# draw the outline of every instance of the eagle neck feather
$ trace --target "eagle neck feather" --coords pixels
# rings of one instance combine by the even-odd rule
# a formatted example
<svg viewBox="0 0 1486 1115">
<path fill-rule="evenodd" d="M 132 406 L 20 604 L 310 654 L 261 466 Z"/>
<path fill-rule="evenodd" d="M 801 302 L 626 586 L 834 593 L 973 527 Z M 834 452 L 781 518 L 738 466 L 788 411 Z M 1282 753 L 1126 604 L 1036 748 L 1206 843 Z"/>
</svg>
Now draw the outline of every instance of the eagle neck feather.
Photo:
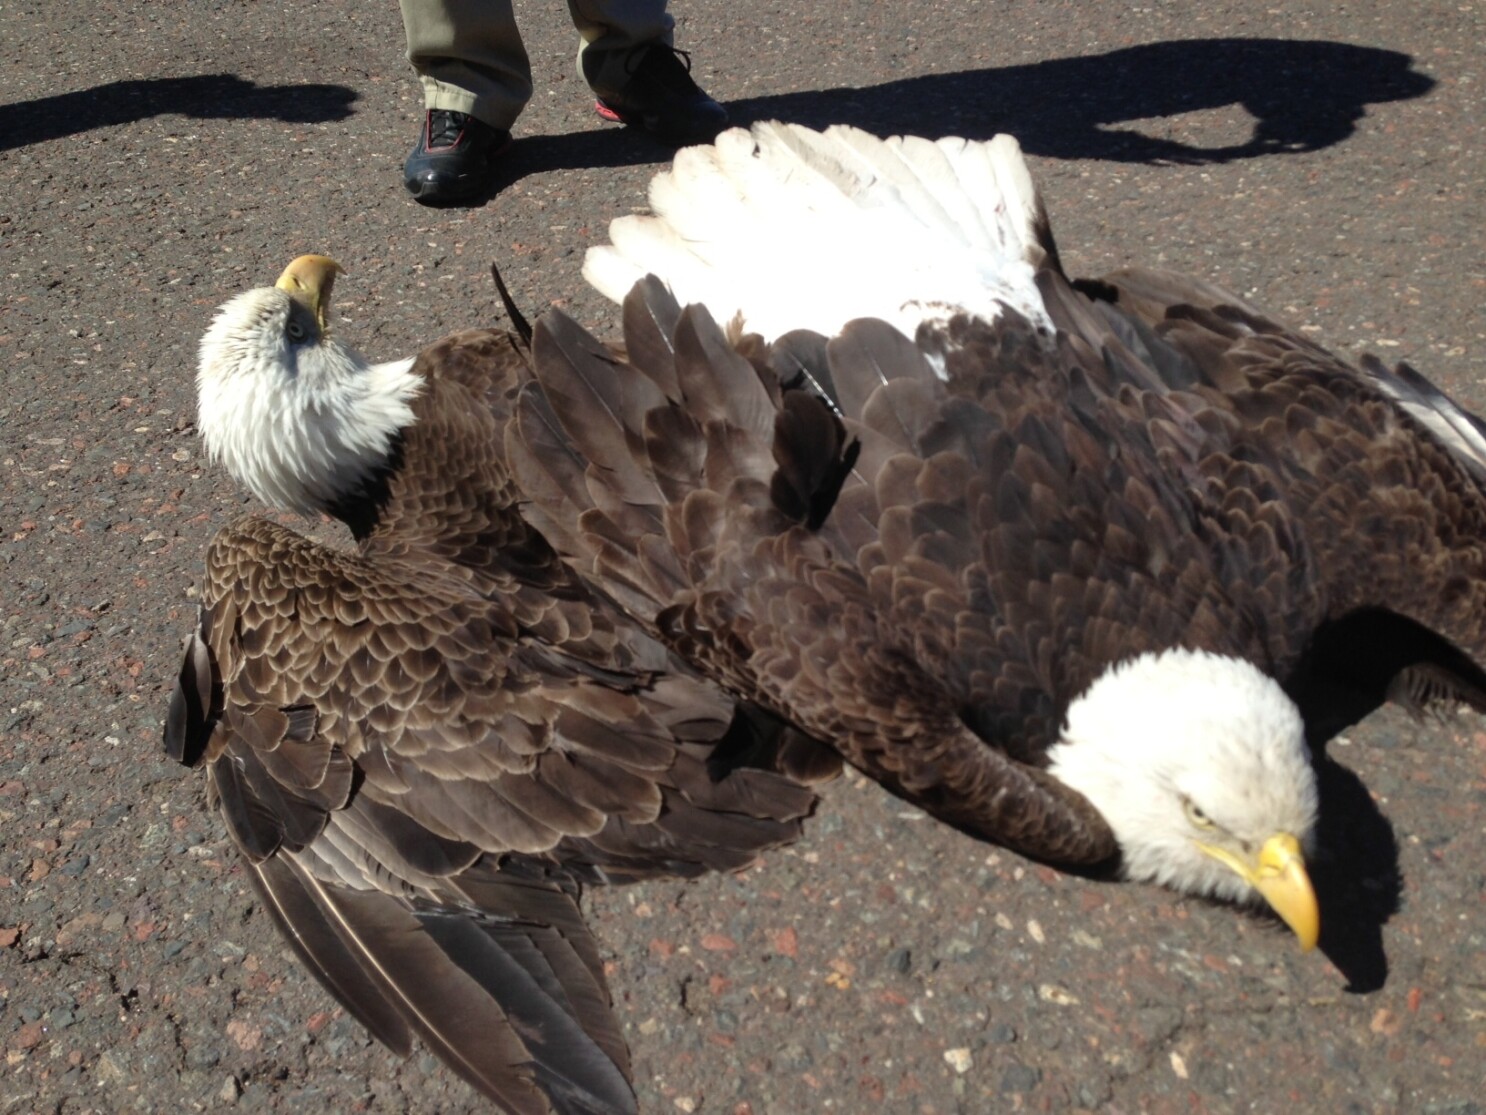
<svg viewBox="0 0 1486 1115">
<path fill-rule="evenodd" d="M 198 384 L 200 430 L 210 456 L 224 464 L 255 496 L 274 507 L 310 516 L 325 511 L 343 519 L 348 512 L 363 518 L 369 509 L 350 511 L 357 501 L 374 497 L 395 450 L 399 432 L 416 421 L 412 404 L 423 388 L 422 377 L 412 372 L 412 359 L 371 364 L 350 347 L 332 338 L 300 346 L 287 345 L 278 329 L 246 314 L 229 302 L 204 340 Z"/>
</svg>

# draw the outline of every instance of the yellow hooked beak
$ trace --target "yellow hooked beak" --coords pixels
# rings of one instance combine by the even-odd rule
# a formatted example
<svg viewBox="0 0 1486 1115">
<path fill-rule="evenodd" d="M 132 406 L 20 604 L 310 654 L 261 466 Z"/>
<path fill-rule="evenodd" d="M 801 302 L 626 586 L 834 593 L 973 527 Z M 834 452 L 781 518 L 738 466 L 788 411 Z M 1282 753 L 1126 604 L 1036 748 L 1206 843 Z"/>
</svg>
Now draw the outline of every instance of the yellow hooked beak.
<svg viewBox="0 0 1486 1115">
<path fill-rule="evenodd" d="M 328 256 L 309 254 L 294 259 L 286 268 L 275 283 L 276 287 L 288 293 L 291 297 L 305 305 L 313 312 L 321 329 L 326 329 L 330 297 L 336 276 L 345 270 Z"/>
<path fill-rule="evenodd" d="M 1225 864 L 1256 889 L 1274 910 L 1295 933 L 1304 951 L 1316 946 L 1320 930 L 1319 906 L 1306 870 L 1299 840 L 1289 833 L 1277 833 L 1266 840 L 1252 864 L 1224 849 L 1198 842 L 1197 846 L 1201 851 Z"/>
</svg>

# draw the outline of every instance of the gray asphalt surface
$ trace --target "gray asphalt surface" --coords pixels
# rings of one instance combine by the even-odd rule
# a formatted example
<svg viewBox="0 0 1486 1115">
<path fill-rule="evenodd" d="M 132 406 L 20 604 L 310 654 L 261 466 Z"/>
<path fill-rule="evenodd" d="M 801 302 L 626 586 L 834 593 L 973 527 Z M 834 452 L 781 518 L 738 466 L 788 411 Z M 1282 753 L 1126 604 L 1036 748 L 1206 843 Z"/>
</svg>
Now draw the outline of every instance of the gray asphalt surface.
<svg viewBox="0 0 1486 1115">
<path fill-rule="evenodd" d="M 334 254 L 350 272 L 337 288 L 340 332 L 375 358 L 404 355 L 448 330 L 498 320 L 486 268 L 496 260 L 528 308 L 559 305 L 604 331 L 616 318 L 579 280 L 580 258 L 613 216 L 643 205 L 643 186 L 666 152 L 597 120 L 572 64 L 574 37 L 561 4 L 521 6 L 537 84 L 498 194 L 481 207 L 428 211 L 405 197 L 398 174 L 420 112 L 394 6 L 343 1 L 0 3 L 0 569 L 0 1112 L 216 1109 L 453 1112 L 481 1109 L 473 1094 L 425 1054 L 400 1063 L 372 1043 L 295 964 L 256 905 L 197 778 L 163 761 L 158 732 L 205 542 L 245 501 L 201 456 L 193 424 L 195 344 L 215 305 L 309 250 Z M 1274 923 L 1156 890 L 1069 879 L 941 828 L 856 777 L 834 785 L 806 840 L 741 877 L 596 893 L 585 903 L 606 950 L 644 1109 L 653 1113 L 1176 1111 L 1480 1112 L 1486 1109 L 1486 725 L 1471 717 L 1420 726 L 1387 709 L 1331 747 L 1325 783 L 1324 954 L 1303 955 Z M 1410 360 L 1475 409 L 1486 409 L 1486 8 L 1479 2 L 1074 4 L 1050 0 L 677 2 L 678 41 L 737 120 L 849 121 L 881 134 L 1016 133 L 1033 159 L 1069 269 L 1086 275 L 1136 260 L 1215 279 L 1340 351 Z"/>
</svg>

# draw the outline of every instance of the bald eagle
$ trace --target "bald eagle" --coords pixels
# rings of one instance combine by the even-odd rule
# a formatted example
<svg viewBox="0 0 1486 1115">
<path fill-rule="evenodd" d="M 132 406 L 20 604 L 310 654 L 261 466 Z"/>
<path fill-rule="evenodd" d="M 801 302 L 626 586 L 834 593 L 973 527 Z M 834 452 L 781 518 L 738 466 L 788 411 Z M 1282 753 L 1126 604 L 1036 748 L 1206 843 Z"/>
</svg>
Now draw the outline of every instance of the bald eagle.
<svg viewBox="0 0 1486 1115">
<path fill-rule="evenodd" d="M 1319 910 L 1305 867 L 1319 812 L 1311 745 L 1390 698 L 1412 706 L 1456 700 L 1486 709 L 1486 440 L 1482 426 L 1408 366 L 1351 365 L 1202 280 L 1142 269 L 1076 282 L 1064 275 L 1042 202 L 1014 140 L 878 139 L 856 130 L 763 124 L 681 152 L 651 186 L 652 215 L 619 218 L 585 265 L 590 281 L 624 306 L 625 360 L 555 311 L 539 323 L 533 348 L 537 384 L 522 391 L 513 466 L 532 502 L 527 515 L 573 566 L 721 684 L 835 746 L 868 776 L 946 821 L 1046 863 L 1107 869 L 1197 895 L 1268 902 L 1308 948 L 1319 938 Z"/>
<path fill-rule="evenodd" d="M 524 338 L 495 329 L 456 333 L 409 360 L 373 365 L 330 333 L 326 319 L 337 266 L 324 256 L 295 259 L 275 285 L 242 293 L 221 308 L 199 346 L 199 425 L 208 453 L 269 506 L 310 515 L 326 512 L 351 527 L 354 550 L 318 544 L 271 520 L 252 517 L 223 528 L 208 546 L 199 628 L 190 636 L 165 731 L 168 754 L 208 771 L 210 792 L 269 912 L 306 967 L 384 1044 L 406 1056 L 415 1036 L 483 1093 L 522 1115 L 635 1111 L 627 1051 L 611 1007 L 599 952 L 576 904 L 582 885 L 743 868 L 765 850 L 795 839 L 816 798 L 808 783 L 831 776 L 840 760 L 762 710 L 737 701 L 683 663 L 575 577 L 521 517 L 501 444 L 529 356 Z"/>
</svg>

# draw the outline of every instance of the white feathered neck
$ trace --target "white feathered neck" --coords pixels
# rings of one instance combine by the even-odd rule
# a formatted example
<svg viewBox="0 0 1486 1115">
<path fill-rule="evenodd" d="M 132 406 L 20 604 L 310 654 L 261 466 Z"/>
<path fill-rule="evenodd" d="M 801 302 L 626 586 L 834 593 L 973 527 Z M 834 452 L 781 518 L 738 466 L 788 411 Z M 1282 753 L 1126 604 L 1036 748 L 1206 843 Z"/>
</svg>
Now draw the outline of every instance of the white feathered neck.
<svg viewBox="0 0 1486 1115">
<path fill-rule="evenodd" d="M 261 288 L 245 292 L 222 306 L 201 342 L 198 376 L 198 425 L 210 457 L 225 464 L 234 477 L 260 499 L 277 508 L 309 515 L 328 510 L 339 498 L 358 492 L 365 478 L 387 459 L 397 432 L 415 421 L 411 403 L 423 381 L 410 373 L 412 359 L 371 365 L 352 348 L 324 334 L 311 311 L 278 288 Z"/>
<path fill-rule="evenodd" d="M 584 278 L 616 303 L 648 272 L 661 277 L 682 304 L 704 303 L 719 322 L 741 313 L 746 328 L 769 339 L 802 327 L 833 337 L 850 319 L 880 317 L 913 337 L 919 324 L 962 311 L 993 320 L 1007 304 L 1052 331 L 1033 273 L 1046 257 L 1044 211 L 1017 142 L 1005 134 L 988 141 L 907 137 L 884 140 L 841 124 L 819 133 L 797 125 L 762 123 L 722 133 L 712 145 L 684 148 L 650 186 L 651 215 L 620 217 L 610 225 L 611 245 L 589 249 Z"/>
</svg>

